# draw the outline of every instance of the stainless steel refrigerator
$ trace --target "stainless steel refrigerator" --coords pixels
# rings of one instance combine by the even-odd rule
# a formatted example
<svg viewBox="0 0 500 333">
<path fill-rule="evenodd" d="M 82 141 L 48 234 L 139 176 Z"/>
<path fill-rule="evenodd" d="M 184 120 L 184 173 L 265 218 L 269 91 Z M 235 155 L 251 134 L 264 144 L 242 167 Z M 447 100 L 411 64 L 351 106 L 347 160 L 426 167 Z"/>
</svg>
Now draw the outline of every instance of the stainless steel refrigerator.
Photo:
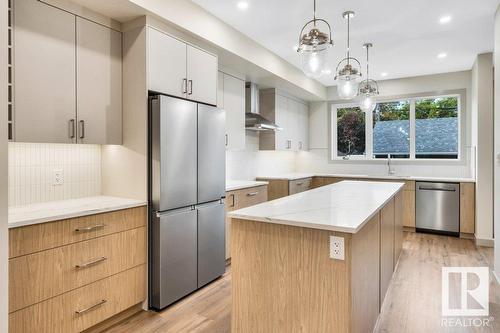
<svg viewBox="0 0 500 333">
<path fill-rule="evenodd" d="M 149 222 L 149 276 L 149 292 L 150 308 L 162 309 L 222 275 L 225 270 L 225 223 L 223 198 L 225 197 L 225 112 L 214 107 L 162 95 L 150 96 L 149 139 L 149 199 L 150 203 Z"/>
</svg>

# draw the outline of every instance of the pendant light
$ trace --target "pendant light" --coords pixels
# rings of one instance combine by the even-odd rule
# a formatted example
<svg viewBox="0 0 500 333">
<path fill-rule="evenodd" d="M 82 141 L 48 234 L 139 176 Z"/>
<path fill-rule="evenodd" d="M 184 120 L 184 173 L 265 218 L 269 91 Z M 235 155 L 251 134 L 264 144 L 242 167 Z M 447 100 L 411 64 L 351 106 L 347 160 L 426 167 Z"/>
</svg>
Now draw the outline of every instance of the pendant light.
<svg viewBox="0 0 500 333">
<path fill-rule="evenodd" d="M 352 11 L 347 11 L 342 14 L 343 18 L 347 20 L 347 57 L 341 60 L 338 64 L 336 70 L 336 75 L 334 79 L 337 81 L 337 90 L 338 94 L 341 99 L 352 99 L 357 96 L 358 91 L 359 81 L 362 75 L 360 69 L 360 62 L 355 58 L 350 57 L 350 19 L 356 14 Z M 343 66 L 340 70 L 339 68 L 343 65 Z"/>
<path fill-rule="evenodd" d="M 324 73 L 328 49 L 333 45 L 333 41 L 331 37 L 331 28 L 328 22 L 323 19 L 316 19 L 316 0 L 314 1 L 313 19 L 307 22 L 303 27 L 300 33 L 297 51 L 300 54 L 302 70 L 308 77 L 319 78 Z M 325 33 L 319 30 L 317 23 L 324 23 L 328 29 L 329 33 Z M 311 29 L 306 33 L 303 31 L 310 26 L 312 25 Z"/>
<path fill-rule="evenodd" d="M 374 80 L 369 79 L 369 48 L 373 47 L 372 43 L 367 43 L 362 46 L 366 48 L 366 80 L 362 81 L 359 86 L 359 93 L 358 93 L 361 98 L 360 109 L 366 112 L 373 112 L 376 106 L 375 98 L 379 93 L 378 87 L 378 83 Z"/>
</svg>

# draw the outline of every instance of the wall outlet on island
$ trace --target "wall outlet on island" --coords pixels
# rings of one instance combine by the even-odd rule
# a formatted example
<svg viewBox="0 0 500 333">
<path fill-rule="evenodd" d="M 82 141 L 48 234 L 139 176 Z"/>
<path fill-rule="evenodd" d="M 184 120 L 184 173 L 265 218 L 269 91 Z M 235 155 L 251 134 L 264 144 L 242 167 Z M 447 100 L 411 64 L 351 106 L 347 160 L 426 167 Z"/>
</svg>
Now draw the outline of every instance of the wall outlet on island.
<svg viewBox="0 0 500 333">
<path fill-rule="evenodd" d="M 344 237 L 330 236 L 330 258 L 340 260 L 344 260 L 345 255 L 344 246 Z"/>
<path fill-rule="evenodd" d="M 61 169 L 53 169 L 53 186 L 56 186 L 63 185 L 64 181 L 63 170 Z"/>
</svg>

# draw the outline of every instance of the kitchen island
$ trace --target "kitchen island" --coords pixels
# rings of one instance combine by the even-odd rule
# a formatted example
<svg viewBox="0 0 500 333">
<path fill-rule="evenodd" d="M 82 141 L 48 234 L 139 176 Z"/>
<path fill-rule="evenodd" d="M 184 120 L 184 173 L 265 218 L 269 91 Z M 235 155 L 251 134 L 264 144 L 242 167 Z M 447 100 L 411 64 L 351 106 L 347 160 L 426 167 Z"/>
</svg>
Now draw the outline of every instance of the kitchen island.
<svg viewBox="0 0 500 333">
<path fill-rule="evenodd" d="M 344 181 L 335 184 L 322 187 L 232 212 L 227 215 L 232 218 L 232 332 L 368 332 L 373 330 L 387 289 L 401 251 L 403 235 L 402 219 L 403 183 Z"/>
</svg>

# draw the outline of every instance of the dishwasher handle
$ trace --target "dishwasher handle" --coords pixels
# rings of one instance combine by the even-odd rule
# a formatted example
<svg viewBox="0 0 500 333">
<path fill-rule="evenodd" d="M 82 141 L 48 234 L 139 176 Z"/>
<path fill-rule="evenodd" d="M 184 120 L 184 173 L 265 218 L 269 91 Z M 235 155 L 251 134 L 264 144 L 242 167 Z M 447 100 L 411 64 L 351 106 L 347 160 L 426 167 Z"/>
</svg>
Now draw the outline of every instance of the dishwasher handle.
<svg viewBox="0 0 500 333">
<path fill-rule="evenodd" d="M 423 187 L 419 186 L 418 189 L 418 190 L 433 191 L 453 192 L 456 192 L 456 189 L 454 188 L 439 188 L 427 187 Z"/>
</svg>

